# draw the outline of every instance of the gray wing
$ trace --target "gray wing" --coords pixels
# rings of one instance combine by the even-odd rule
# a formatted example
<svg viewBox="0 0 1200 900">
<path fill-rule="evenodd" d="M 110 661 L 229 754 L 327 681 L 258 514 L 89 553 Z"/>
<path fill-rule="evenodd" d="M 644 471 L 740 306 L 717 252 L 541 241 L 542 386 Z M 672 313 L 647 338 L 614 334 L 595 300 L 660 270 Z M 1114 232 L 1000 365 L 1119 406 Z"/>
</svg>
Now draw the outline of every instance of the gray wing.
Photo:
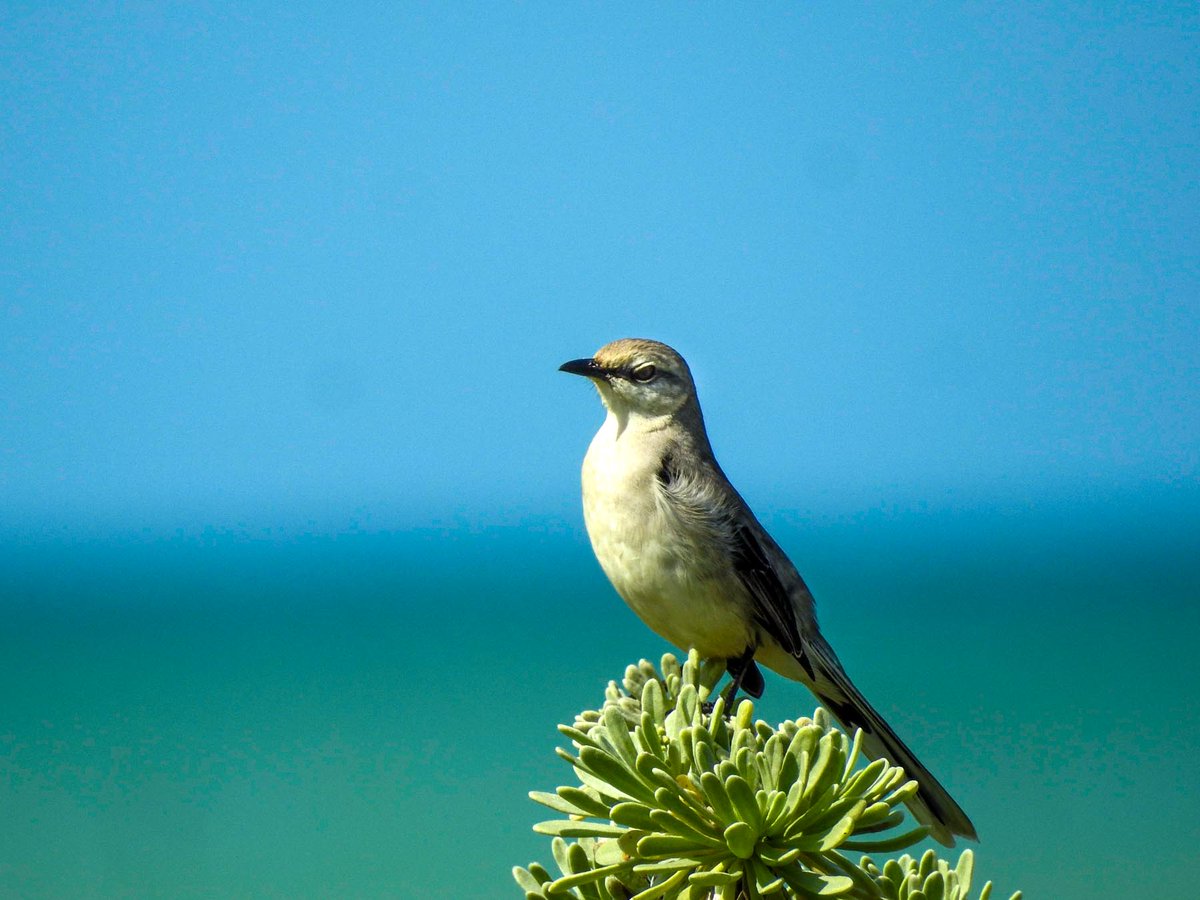
<svg viewBox="0 0 1200 900">
<path fill-rule="evenodd" d="M 762 545 L 747 523 L 739 521 L 732 524 L 733 546 L 733 564 L 739 579 L 747 588 L 755 602 L 754 614 L 757 623 L 784 649 L 795 656 L 802 651 L 802 642 L 790 596 L 771 563 Z"/>
<path fill-rule="evenodd" d="M 714 464 L 715 478 L 699 478 L 696 473 L 685 471 L 674 456 L 667 454 L 658 472 L 659 481 L 675 503 L 688 509 L 688 518 L 707 520 L 708 529 L 726 550 L 730 566 L 752 601 L 752 612 L 755 624 L 785 650 L 798 659 L 811 674 L 811 667 L 807 661 L 792 593 L 785 584 L 772 560 L 781 560 L 791 569 L 782 552 L 766 534 L 744 501 Z M 793 568 L 788 574 L 811 604 L 802 580 Z M 770 542 L 770 549 L 763 543 Z"/>
</svg>

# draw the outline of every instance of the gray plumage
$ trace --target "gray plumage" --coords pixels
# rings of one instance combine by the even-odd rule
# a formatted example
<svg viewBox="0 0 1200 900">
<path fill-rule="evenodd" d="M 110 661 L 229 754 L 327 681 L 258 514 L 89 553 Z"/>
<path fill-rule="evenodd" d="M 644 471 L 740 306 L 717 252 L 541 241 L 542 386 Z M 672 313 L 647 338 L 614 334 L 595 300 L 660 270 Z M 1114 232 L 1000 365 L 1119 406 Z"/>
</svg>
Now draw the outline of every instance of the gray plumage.
<svg viewBox="0 0 1200 900">
<path fill-rule="evenodd" d="M 585 521 L 597 559 L 618 593 L 651 629 L 681 649 L 695 648 L 703 657 L 725 659 L 736 685 L 757 697 L 764 687 L 756 661 L 784 676 L 804 683 L 847 728 L 862 728 L 866 753 L 897 763 L 921 785 L 909 808 L 937 841 L 952 847 L 955 835 L 976 839 L 976 831 L 965 813 L 854 686 L 819 629 L 813 598 L 799 573 L 725 477 L 711 450 L 690 371 L 678 352 L 654 340 L 622 339 L 603 346 L 593 357 L 564 363 L 561 370 L 591 378 L 608 412 L 585 457 L 582 476 Z"/>
</svg>

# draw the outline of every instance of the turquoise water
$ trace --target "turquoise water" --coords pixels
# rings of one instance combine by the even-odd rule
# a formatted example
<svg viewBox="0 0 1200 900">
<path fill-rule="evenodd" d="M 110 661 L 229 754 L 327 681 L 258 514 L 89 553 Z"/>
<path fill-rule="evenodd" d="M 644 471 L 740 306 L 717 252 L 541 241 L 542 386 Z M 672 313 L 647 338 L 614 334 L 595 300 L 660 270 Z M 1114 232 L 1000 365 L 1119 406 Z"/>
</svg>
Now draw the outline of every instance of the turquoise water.
<svg viewBox="0 0 1200 900">
<path fill-rule="evenodd" d="M 524 794 L 565 782 L 568 769 L 553 756 L 554 724 L 599 701 L 605 682 L 633 660 L 666 650 L 616 599 L 573 529 L 541 529 L 377 535 L 283 541 L 228 535 L 137 541 L 7 541 L 0 559 L 0 897 L 517 897 L 508 869 L 550 855 L 529 826 L 543 816 Z M 1200 782 L 1193 759 L 1199 740 L 1200 569 L 1191 516 L 1177 510 L 1173 518 L 886 518 L 776 528 L 816 591 L 826 631 L 857 681 L 970 812 L 981 832 L 975 871 L 1031 898 L 1139 897 L 1192 898 L 1200 822 Z M 814 702 L 802 687 L 772 677 L 759 712 L 770 720 L 810 713 Z"/>
</svg>

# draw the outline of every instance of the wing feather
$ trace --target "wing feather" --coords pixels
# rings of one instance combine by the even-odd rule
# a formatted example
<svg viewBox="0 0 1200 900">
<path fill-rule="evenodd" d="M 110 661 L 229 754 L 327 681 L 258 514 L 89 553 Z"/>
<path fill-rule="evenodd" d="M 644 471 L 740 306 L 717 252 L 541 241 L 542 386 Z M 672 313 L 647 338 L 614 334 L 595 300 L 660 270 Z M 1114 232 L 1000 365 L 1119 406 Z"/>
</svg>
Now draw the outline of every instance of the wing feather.
<svg viewBox="0 0 1200 900">
<path fill-rule="evenodd" d="M 742 499 L 718 471 L 718 477 L 701 478 L 683 469 L 675 455 L 666 454 L 658 471 L 658 480 L 678 513 L 709 536 L 711 545 L 726 553 L 729 566 L 745 589 L 752 602 L 752 614 L 756 625 L 787 652 L 800 660 L 808 668 L 795 607 L 790 593 L 771 561 L 771 555 L 755 531 L 762 530 Z"/>
</svg>

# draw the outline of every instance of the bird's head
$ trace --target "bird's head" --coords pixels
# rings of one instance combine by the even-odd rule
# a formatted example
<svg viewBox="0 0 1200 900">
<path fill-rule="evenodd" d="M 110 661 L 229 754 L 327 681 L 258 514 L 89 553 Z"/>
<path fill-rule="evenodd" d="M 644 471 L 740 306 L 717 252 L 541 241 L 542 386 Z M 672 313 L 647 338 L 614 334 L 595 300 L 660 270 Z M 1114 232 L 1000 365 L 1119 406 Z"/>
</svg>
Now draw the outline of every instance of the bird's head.
<svg viewBox="0 0 1200 900">
<path fill-rule="evenodd" d="M 649 418 L 672 416 L 695 400 L 695 388 L 689 368 L 683 358 L 669 346 L 652 340 L 627 338 L 614 341 L 600 348 L 593 357 L 569 361 L 560 366 L 560 370 L 590 378 L 596 386 L 606 407 L 621 418 L 631 415 Z"/>
</svg>

